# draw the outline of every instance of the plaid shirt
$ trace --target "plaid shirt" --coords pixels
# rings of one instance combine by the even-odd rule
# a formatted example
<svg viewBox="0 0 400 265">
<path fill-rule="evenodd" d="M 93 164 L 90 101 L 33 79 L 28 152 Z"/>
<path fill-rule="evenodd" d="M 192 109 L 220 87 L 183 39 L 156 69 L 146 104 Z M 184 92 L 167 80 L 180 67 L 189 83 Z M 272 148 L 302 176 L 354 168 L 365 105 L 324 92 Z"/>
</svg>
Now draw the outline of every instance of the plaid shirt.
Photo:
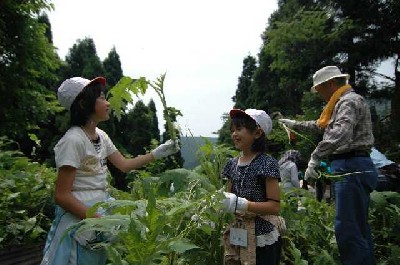
<svg viewBox="0 0 400 265">
<path fill-rule="evenodd" d="M 348 152 L 353 150 L 370 152 L 372 146 L 374 142 L 374 136 L 373 138 L 371 116 L 368 104 L 362 96 L 356 93 L 351 89 L 343 94 L 336 104 L 328 125 L 325 129 L 321 129 L 316 123 L 316 121 L 296 121 L 294 125 L 293 129 L 298 130 L 302 130 L 310 132 L 316 132 L 323 133 L 323 139 L 319 143 L 311 155 L 311 158 L 318 160 L 325 158 L 332 154 L 339 154 Z"/>
</svg>

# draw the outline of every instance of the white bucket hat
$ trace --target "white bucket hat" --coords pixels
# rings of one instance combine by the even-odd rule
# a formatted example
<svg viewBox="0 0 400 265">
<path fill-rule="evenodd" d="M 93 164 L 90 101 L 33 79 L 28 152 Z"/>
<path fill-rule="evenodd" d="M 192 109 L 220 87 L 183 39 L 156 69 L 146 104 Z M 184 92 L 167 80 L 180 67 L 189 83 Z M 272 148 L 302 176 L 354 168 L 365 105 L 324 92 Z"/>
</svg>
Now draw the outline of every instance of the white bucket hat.
<svg viewBox="0 0 400 265">
<path fill-rule="evenodd" d="M 261 128 L 264 132 L 266 136 L 267 135 L 271 132 L 272 128 L 272 121 L 270 117 L 266 112 L 262 110 L 252 109 L 246 109 L 245 111 L 238 109 L 232 109 L 230 112 L 230 117 L 233 118 L 240 114 L 248 116 L 254 120 Z"/>
<path fill-rule="evenodd" d="M 348 74 L 342 74 L 338 67 L 336 66 L 326 66 L 315 72 L 313 76 L 313 86 L 311 87 L 311 91 L 312 93 L 316 93 L 315 87 L 327 81 L 337 77 L 345 77 L 347 81 L 348 79 L 349 81 L 350 75 Z"/>
<path fill-rule="evenodd" d="M 103 77 L 97 77 L 91 80 L 80 77 L 74 77 L 67 79 L 62 83 L 58 89 L 58 93 L 57 94 L 60 105 L 64 107 L 65 109 L 70 110 L 72 104 L 78 95 L 83 89 L 83 88 L 92 83 L 97 82 L 98 82 L 104 86 L 106 83 L 106 79 Z"/>
</svg>

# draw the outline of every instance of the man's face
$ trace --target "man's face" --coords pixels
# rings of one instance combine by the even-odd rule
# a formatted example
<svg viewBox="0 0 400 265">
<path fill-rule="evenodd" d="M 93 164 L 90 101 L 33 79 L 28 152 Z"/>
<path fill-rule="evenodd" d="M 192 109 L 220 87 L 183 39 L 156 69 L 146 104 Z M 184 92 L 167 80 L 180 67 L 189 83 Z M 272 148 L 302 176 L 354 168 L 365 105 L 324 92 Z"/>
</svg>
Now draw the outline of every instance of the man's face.
<svg viewBox="0 0 400 265">
<path fill-rule="evenodd" d="M 329 81 L 322 83 L 315 87 L 316 90 L 321 97 L 322 97 L 327 103 L 332 95 L 332 83 Z"/>
</svg>

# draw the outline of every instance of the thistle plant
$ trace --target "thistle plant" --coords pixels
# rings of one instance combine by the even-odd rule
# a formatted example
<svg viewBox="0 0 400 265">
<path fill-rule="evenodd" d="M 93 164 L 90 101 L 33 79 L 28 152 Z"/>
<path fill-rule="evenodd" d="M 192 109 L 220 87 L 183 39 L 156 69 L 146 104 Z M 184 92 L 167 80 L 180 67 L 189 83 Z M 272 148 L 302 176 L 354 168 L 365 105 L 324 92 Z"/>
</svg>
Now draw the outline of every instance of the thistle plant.
<svg viewBox="0 0 400 265">
<path fill-rule="evenodd" d="M 163 108 L 163 117 L 166 122 L 168 134 L 169 134 L 172 140 L 176 140 L 176 131 L 173 123 L 171 119 L 171 114 L 175 117 L 178 112 L 175 108 L 171 108 L 167 106 L 166 98 L 164 92 L 164 82 L 166 74 L 165 73 L 158 77 L 156 81 L 148 81 L 148 85 L 150 85 L 155 91 L 159 97 L 161 101 Z"/>
<path fill-rule="evenodd" d="M 117 84 L 109 90 L 108 94 L 107 94 L 111 109 L 119 121 L 126 108 L 128 104 L 134 104 L 134 96 L 139 96 L 145 94 L 149 86 L 156 92 L 162 104 L 163 108 L 163 117 L 166 123 L 167 131 L 170 136 L 171 140 L 176 140 L 176 130 L 171 117 L 175 117 L 181 115 L 180 111 L 172 107 L 168 107 L 164 91 L 164 81 L 167 74 L 164 73 L 154 81 L 147 80 L 144 76 L 137 79 L 125 76 L 121 78 Z"/>
</svg>

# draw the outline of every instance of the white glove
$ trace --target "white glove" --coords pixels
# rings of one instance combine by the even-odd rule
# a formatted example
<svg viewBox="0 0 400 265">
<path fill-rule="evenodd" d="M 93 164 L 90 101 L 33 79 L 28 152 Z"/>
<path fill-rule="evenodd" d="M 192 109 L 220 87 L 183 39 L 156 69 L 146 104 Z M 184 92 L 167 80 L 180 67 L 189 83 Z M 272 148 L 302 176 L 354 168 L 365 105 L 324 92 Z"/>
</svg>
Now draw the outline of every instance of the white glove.
<svg viewBox="0 0 400 265">
<path fill-rule="evenodd" d="M 287 119 L 279 119 L 278 121 L 283 124 L 290 128 L 294 128 L 293 127 L 296 121 L 295 120 Z"/>
<path fill-rule="evenodd" d="M 248 207 L 248 200 L 244 198 L 238 196 L 232 193 L 226 192 L 224 192 L 225 197 L 227 197 L 221 202 L 224 204 L 224 208 L 226 212 L 234 213 L 236 209 L 237 210 L 242 211 L 247 211 Z"/>
<path fill-rule="evenodd" d="M 321 163 L 318 160 L 311 158 L 308 164 L 308 166 L 305 173 L 304 179 L 306 180 L 317 179 L 319 175 L 316 171 L 315 168 Z"/>
<path fill-rule="evenodd" d="M 158 147 L 151 151 L 151 152 L 155 159 L 159 159 L 173 154 L 179 151 L 180 149 L 179 142 L 178 140 L 172 141 L 171 139 L 160 145 Z"/>
</svg>

